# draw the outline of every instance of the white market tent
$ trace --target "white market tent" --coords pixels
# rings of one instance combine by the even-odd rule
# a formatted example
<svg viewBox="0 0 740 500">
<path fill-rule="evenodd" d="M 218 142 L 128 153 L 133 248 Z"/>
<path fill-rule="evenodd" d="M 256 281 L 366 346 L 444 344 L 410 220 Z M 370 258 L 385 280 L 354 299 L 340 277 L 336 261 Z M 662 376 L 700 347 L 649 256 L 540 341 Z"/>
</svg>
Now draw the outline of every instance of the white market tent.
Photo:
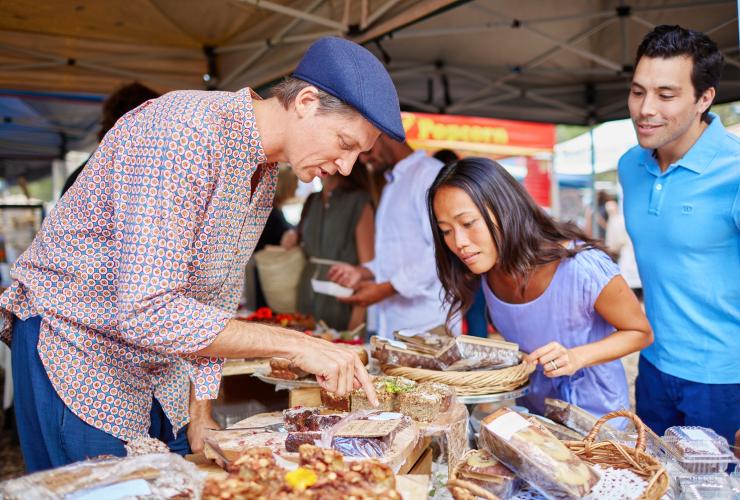
<svg viewBox="0 0 740 500">
<path fill-rule="evenodd" d="M 405 110 L 573 124 L 594 123 L 626 117 L 626 94 L 635 50 L 644 34 L 658 23 L 678 24 L 710 33 L 723 50 L 728 60 L 717 102 L 740 100 L 740 63 L 736 0 L 576 0 L 543 2 L 539 0 L 199 0 L 0 0 L 0 98 L 20 99 L 32 111 L 28 117 L 6 112 L 0 102 L 0 171 L 11 158 L 23 159 L 34 145 L 4 135 L 13 126 L 37 133 L 50 131 L 58 136 L 45 151 L 58 155 L 70 144 L 82 145 L 94 143 L 94 100 L 135 79 L 160 91 L 184 88 L 237 89 L 248 85 L 261 90 L 290 72 L 309 44 L 322 35 L 344 36 L 365 45 L 387 63 Z M 85 101 L 86 115 L 74 118 L 74 111 L 52 114 L 52 118 L 31 116 L 53 105 L 45 101 L 60 96 Z"/>
<path fill-rule="evenodd" d="M 555 145 L 553 159 L 554 169 L 557 174 L 578 176 L 591 175 L 592 171 L 592 139 L 593 141 L 593 173 L 601 173 L 616 170 L 619 158 L 629 149 L 637 144 L 637 139 L 631 120 L 617 120 L 596 126 L 591 131 Z"/>
</svg>

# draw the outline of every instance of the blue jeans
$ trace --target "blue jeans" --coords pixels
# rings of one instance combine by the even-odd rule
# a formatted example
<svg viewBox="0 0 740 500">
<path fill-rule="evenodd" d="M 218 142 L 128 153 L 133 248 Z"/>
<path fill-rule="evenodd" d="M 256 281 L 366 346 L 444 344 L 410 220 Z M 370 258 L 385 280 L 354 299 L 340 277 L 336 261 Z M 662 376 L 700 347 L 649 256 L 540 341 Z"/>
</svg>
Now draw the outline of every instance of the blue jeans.
<svg viewBox="0 0 740 500">
<path fill-rule="evenodd" d="M 662 372 L 642 356 L 639 361 L 636 385 L 636 407 L 638 416 L 658 435 L 662 435 L 667 428 L 673 426 L 698 426 L 710 428 L 728 440 L 729 445 L 734 445 L 735 433 L 740 427 L 740 384 L 706 384 L 685 380 Z"/>
<path fill-rule="evenodd" d="M 82 421 L 65 405 L 50 382 L 39 356 L 37 348 L 41 318 L 37 316 L 24 321 L 14 317 L 11 349 L 16 418 L 20 444 L 28 473 L 61 466 L 100 455 L 126 456 L 123 441 Z M 190 453 L 185 426 L 175 437 L 172 426 L 158 401 L 153 399 L 149 435 L 167 443 L 171 451 L 183 455 Z"/>
</svg>

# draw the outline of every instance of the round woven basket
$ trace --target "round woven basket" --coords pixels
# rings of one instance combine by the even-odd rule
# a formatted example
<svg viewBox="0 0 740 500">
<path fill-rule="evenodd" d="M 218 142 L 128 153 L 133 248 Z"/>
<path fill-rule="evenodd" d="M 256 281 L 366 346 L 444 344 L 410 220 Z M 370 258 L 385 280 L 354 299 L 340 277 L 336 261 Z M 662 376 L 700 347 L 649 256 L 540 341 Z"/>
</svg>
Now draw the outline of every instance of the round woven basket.
<svg viewBox="0 0 740 500">
<path fill-rule="evenodd" d="M 648 483 L 639 500 L 658 500 L 665 494 L 669 486 L 669 477 L 665 469 L 658 460 L 645 452 L 645 425 L 634 413 L 624 410 L 619 410 L 605 415 L 597 421 L 589 434 L 581 441 L 564 441 L 565 445 L 573 452 L 583 460 L 591 464 L 620 469 L 629 469 Z M 634 422 L 638 435 L 635 448 L 612 441 L 605 441 L 595 442 L 601 427 L 606 421 L 619 417 L 625 417 L 630 419 Z M 467 453 L 461 459 L 455 467 L 448 483 L 448 488 L 456 500 L 465 500 L 479 498 L 483 498 L 487 500 L 499 500 L 496 496 L 475 484 L 458 478 L 458 469 L 467 459 Z"/>
<path fill-rule="evenodd" d="M 565 441 L 564 444 L 583 460 L 590 463 L 613 468 L 628 469 L 649 483 L 639 500 L 656 500 L 661 498 L 666 492 L 669 486 L 669 478 L 668 474 L 660 462 L 654 457 L 646 453 L 645 425 L 637 415 L 630 411 L 620 410 L 605 415 L 598 420 L 588 435 L 581 441 Z M 595 442 L 601 428 L 606 421 L 623 416 L 632 420 L 637 431 L 637 440 L 634 448 L 610 440 Z"/>
<path fill-rule="evenodd" d="M 512 391 L 526 384 L 530 375 L 536 367 L 532 364 L 522 363 L 515 366 L 497 370 L 479 371 L 441 371 L 415 368 L 392 366 L 383 366 L 383 372 L 388 375 L 402 376 L 417 382 L 436 382 L 446 384 L 455 389 L 458 396 L 477 396 Z"/>
</svg>

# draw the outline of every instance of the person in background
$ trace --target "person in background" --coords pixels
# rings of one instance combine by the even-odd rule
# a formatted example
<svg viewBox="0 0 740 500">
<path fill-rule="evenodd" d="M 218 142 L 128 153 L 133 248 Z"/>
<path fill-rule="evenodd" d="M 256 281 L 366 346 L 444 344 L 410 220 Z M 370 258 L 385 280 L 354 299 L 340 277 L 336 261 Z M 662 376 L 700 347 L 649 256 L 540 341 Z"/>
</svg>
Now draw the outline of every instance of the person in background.
<svg viewBox="0 0 740 500">
<path fill-rule="evenodd" d="M 449 308 L 441 299 L 441 284 L 433 271 L 434 261 L 432 236 L 425 204 L 426 192 L 442 165 L 439 161 L 426 155 L 424 151 L 415 151 L 406 143 L 399 143 L 382 134 L 372 149 L 359 158 L 375 170 L 384 172 L 387 182 L 383 190 L 376 216 L 374 250 L 374 260 L 359 266 L 346 264 L 333 266 L 329 272 L 329 278 L 343 286 L 355 289 L 353 296 L 338 299 L 351 305 L 374 306 L 369 312 L 368 330 L 384 338 L 392 338 L 393 332 L 402 329 L 429 329 L 444 324 Z"/>
<path fill-rule="evenodd" d="M 137 82 L 134 82 L 121 87 L 111 94 L 104 102 L 102 108 L 101 128 L 98 133 L 98 142 L 100 142 L 107 133 L 123 115 L 136 108 L 145 102 L 160 96 L 156 91 Z M 86 161 L 74 170 L 67 178 L 61 192 L 60 197 L 64 195 L 72 186 L 87 162 Z"/>
<path fill-rule="evenodd" d="M 460 156 L 454 151 L 450 149 L 441 149 L 434 153 L 432 157 L 437 159 L 445 165 L 446 165 L 452 162 L 460 159 Z"/>
<path fill-rule="evenodd" d="M 475 293 L 474 300 L 464 317 L 467 325 L 467 334 L 478 337 L 488 338 L 488 323 L 485 300 L 482 288 L 479 287 Z M 446 165 L 456 161 L 460 159 L 459 155 L 451 149 L 443 149 L 436 152 L 433 157 L 439 160 Z"/>
<path fill-rule="evenodd" d="M 642 287 L 632 244 L 626 229 L 623 215 L 617 201 L 610 200 L 605 203 L 605 208 L 608 215 L 606 232 L 605 237 L 605 245 L 609 251 L 615 256 L 620 269 L 621 273 L 628 285 L 639 299 L 642 299 Z"/>
<path fill-rule="evenodd" d="M 482 286 L 491 318 L 496 328 L 506 340 L 517 343 L 527 355 L 525 360 L 538 365 L 530 380 L 531 392 L 519 401 L 536 413 L 543 414 L 545 398 L 557 398 L 577 405 L 599 417 L 611 411 L 629 407 L 628 384 L 619 358 L 648 346 L 652 341 L 652 331 L 638 301 L 621 276 L 617 267 L 596 241 L 572 224 L 557 222 L 538 206 L 522 185 L 497 163 L 486 158 L 466 158 L 443 167 L 428 191 L 428 207 L 433 231 L 437 270 L 453 314 L 466 311 L 473 301 L 476 289 Z"/>
<path fill-rule="evenodd" d="M 369 190 L 369 175 L 367 169 L 361 162 L 357 162 L 349 176 L 334 175 L 324 179 L 322 191 L 309 195 L 304 206 L 299 227 L 301 244 L 308 260 L 302 274 L 299 286 L 298 305 L 299 312 L 312 315 L 339 331 L 353 329 L 365 322 L 366 309 L 359 304 L 351 305 L 340 302 L 333 296 L 313 293 L 311 279 L 317 271 L 326 270 L 326 266 L 314 264 L 309 260 L 313 257 L 339 261 L 354 265 L 362 265 L 374 259 L 374 211 Z"/>
<path fill-rule="evenodd" d="M 655 333 L 655 343 L 641 353 L 636 384 L 636 407 L 638 415 L 655 433 L 662 434 L 669 426 L 684 425 L 709 427 L 732 443 L 740 422 L 740 139 L 725 129 L 718 116 L 709 111 L 719 85 L 723 62 L 722 52 L 706 34 L 676 26 L 663 25 L 647 34 L 638 48 L 628 105 L 639 144 L 624 154 L 618 164 L 619 179 L 623 189 L 625 221 L 634 249 L 643 288 L 645 309 Z"/>
</svg>

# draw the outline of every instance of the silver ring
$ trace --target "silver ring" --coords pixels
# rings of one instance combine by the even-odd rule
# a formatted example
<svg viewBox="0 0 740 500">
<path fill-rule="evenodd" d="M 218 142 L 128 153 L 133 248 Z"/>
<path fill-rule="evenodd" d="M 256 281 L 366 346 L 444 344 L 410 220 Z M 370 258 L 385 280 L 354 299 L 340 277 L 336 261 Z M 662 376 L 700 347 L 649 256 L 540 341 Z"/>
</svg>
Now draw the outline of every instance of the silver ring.
<svg viewBox="0 0 740 500">
<path fill-rule="evenodd" d="M 555 360 L 551 360 L 550 363 L 553 371 L 558 369 L 558 366 Z"/>
</svg>

